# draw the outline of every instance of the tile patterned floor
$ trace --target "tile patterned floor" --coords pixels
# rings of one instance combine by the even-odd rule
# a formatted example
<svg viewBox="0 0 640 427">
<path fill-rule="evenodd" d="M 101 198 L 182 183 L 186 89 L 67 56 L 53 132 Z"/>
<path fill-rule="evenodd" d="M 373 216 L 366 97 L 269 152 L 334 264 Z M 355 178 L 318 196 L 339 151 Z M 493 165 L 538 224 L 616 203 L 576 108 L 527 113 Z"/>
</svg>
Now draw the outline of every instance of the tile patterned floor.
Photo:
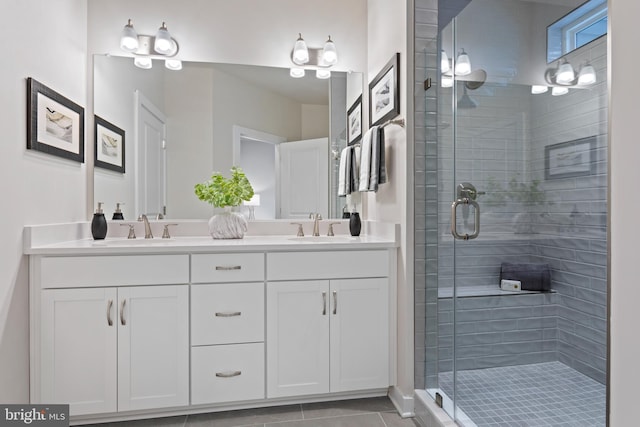
<svg viewBox="0 0 640 427">
<path fill-rule="evenodd" d="M 212 413 L 134 421 L 89 425 L 93 427 L 413 427 L 417 426 L 412 419 L 403 419 L 398 415 L 389 399 L 385 397 L 380 398 L 358 399 L 284 406 Z"/>
<path fill-rule="evenodd" d="M 606 387 L 592 379 L 559 362 L 546 363 L 462 371 L 458 373 L 457 384 L 458 391 L 456 405 L 479 427 L 540 427 L 544 426 L 563 427 L 605 427 L 605 417 Z M 448 395 L 452 397 L 453 385 L 451 372 L 440 374 L 440 387 Z"/>
</svg>

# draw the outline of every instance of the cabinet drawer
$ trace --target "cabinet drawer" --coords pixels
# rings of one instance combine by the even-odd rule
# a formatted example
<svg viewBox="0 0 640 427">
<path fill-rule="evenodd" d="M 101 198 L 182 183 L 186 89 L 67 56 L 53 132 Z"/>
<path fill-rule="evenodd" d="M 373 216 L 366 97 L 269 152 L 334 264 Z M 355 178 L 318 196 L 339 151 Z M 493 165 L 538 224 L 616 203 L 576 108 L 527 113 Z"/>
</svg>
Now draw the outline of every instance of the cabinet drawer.
<svg viewBox="0 0 640 427">
<path fill-rule="evenodd" d="M 222 402 L 261 399 L 265 398 L 264 389 L 264 347 L 263 343 L 196 347 L 192 347 L 191 392 L 192 405 L 215 403 Z"/>
<path fill-rule="evenodd" d="M 191 323 L 192 345 L 203 345 L 254 342 L 264 341 L 264 283 L 244 283 L 201 285 L 191 286 Z"/>
<path fill-rule="evenodd" d="M 191 279 L 192 283 L 230 282 L 239 282 L 260 281 L 264 281 L 264 254 L 260 253 L 240 253 L 236 254 L 196 254 L 192 255 L 191 266 Z"/>
<path fill-rule="evenodd" d="M 43 257 L 40 264 L 40 278 L 42 288 L 96 287 L 113 286 L 180 284 L 187 284 L 189 280 L 189 260 L 188 255 L 175 255 L 80 256 L 60 257 Z"/>
<path fill-rule="evenodd" d="M 267 280 L 303 280 L 308 279 L 312 280 L 342 278 L 375 277 L 387 277 L 389 273 L 389 250 L 363 250 L 358 251 L 312 252 L 295 252 L 267 253 Z"/>
</svg>

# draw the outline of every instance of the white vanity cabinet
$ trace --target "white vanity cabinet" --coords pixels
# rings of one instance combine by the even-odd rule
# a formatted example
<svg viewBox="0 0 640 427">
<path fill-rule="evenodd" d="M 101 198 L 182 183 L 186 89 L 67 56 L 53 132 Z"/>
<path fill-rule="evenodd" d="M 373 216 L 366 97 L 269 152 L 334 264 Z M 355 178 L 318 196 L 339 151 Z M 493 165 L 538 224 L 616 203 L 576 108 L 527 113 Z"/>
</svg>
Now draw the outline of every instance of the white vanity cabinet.
<svg viewBox="0 0 640 427">
<path fill-rule="evenodd" d="M 189 313 L 188 255 L 162 255 L 156 259 L 136 256 L 122 257 L 41 257 L 31 264 L 31 272 L 44 287 L 32 300 L 39 298 L 40 313 L 35 335 L 39 337 L 36 369 L 37 377 L 32 379 L 38 385 L 31 401 L 45 403 L 70 403 L 70 415 L 79 415 L 182 406 L 189 404 Z M 141 265 L 152 268 L 146 275 L 126 275 L 127 270 Z M 162 274 L 168 267 L 173 273 L 167 277 Z M 67 269 L 67 279 L 62 278 L 63 269 Z M 167 284 L 177 280 L 180 284 Z"/>
<path fill-rule="evenodd" d="M 387 388 L 390 384 L 389 349 L 389 251 L 354 251 L 350 252 L 318 252 L 276 253 L 267 255 L 267 398 Z M 319 276 L 326 280 L 310 280 Z"/>
</svg>

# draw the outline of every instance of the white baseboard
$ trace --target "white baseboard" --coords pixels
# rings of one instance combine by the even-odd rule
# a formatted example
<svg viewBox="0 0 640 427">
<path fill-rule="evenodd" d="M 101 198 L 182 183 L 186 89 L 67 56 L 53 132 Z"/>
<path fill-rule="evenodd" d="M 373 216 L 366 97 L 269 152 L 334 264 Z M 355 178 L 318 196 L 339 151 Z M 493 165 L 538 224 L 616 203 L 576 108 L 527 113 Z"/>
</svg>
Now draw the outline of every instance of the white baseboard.
<svg viewBox="0 0 640 427">
<path fill-rule="evenodd" d="M 402 418 L 407 418 L 415 416 L 414 407 L 414 396 L 407 396 L 403 395 L 399 388 L 395 386 L 392 386 L 389 391 L 389 398 L 396 408 L 398 412 Z"/>
</svg>

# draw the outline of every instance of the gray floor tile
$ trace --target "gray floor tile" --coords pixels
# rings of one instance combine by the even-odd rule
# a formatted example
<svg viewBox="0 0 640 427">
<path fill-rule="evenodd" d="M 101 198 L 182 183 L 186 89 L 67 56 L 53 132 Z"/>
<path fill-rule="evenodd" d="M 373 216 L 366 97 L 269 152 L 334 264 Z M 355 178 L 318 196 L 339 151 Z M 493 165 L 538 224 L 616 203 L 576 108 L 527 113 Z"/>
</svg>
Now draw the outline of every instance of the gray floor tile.
<svg viewBox="0 0 640 427">
<path fill-rule="evenodd" d="M 150 419 L 130 421 L 126 421 L 100 424 L 84 424 L 85 427 L 184 427 L 187 416 L 176 416 L 174 417 L 154 418 Z"/>
<path fill-rule="evenodd" d="M 303 404 L 302 409 L 304 419 L 351 415 L 361 413 L 371 412 L 390 411 L 395 408 L 387 396 L 383 397 L 362 399 L 355 399 L 340 401 L 323 402 Z"/>
<path fill-rule="evenodd" d="M 386 426 L 387 427 L 415 427 L 418 425 L 414 422 L 414 418 L 402 418 L 398 413 L 394 411 L 395 412 L 381 412 L 380 414 Z"/>
<path fill-rule="evenodd" d="M 251 426 L 261 426 L 266 423 L 274 422 L 278 422 L 302 419 L 302 414 L 300 409 L 300 405 L 289 405 L 285 406 L 281 406 L 221 412 L 192 415 L 187 417 L 186 427 L 228 427 Z"/>
<path fill-rule="evenodd" d="M 278 423 L 269 423 L 265 424 L 265 427 L 386 427 L 379 413 L 369 413 L 365 414 L 360 414 L 325 418 L 311 419 Z"/>
</svg>

